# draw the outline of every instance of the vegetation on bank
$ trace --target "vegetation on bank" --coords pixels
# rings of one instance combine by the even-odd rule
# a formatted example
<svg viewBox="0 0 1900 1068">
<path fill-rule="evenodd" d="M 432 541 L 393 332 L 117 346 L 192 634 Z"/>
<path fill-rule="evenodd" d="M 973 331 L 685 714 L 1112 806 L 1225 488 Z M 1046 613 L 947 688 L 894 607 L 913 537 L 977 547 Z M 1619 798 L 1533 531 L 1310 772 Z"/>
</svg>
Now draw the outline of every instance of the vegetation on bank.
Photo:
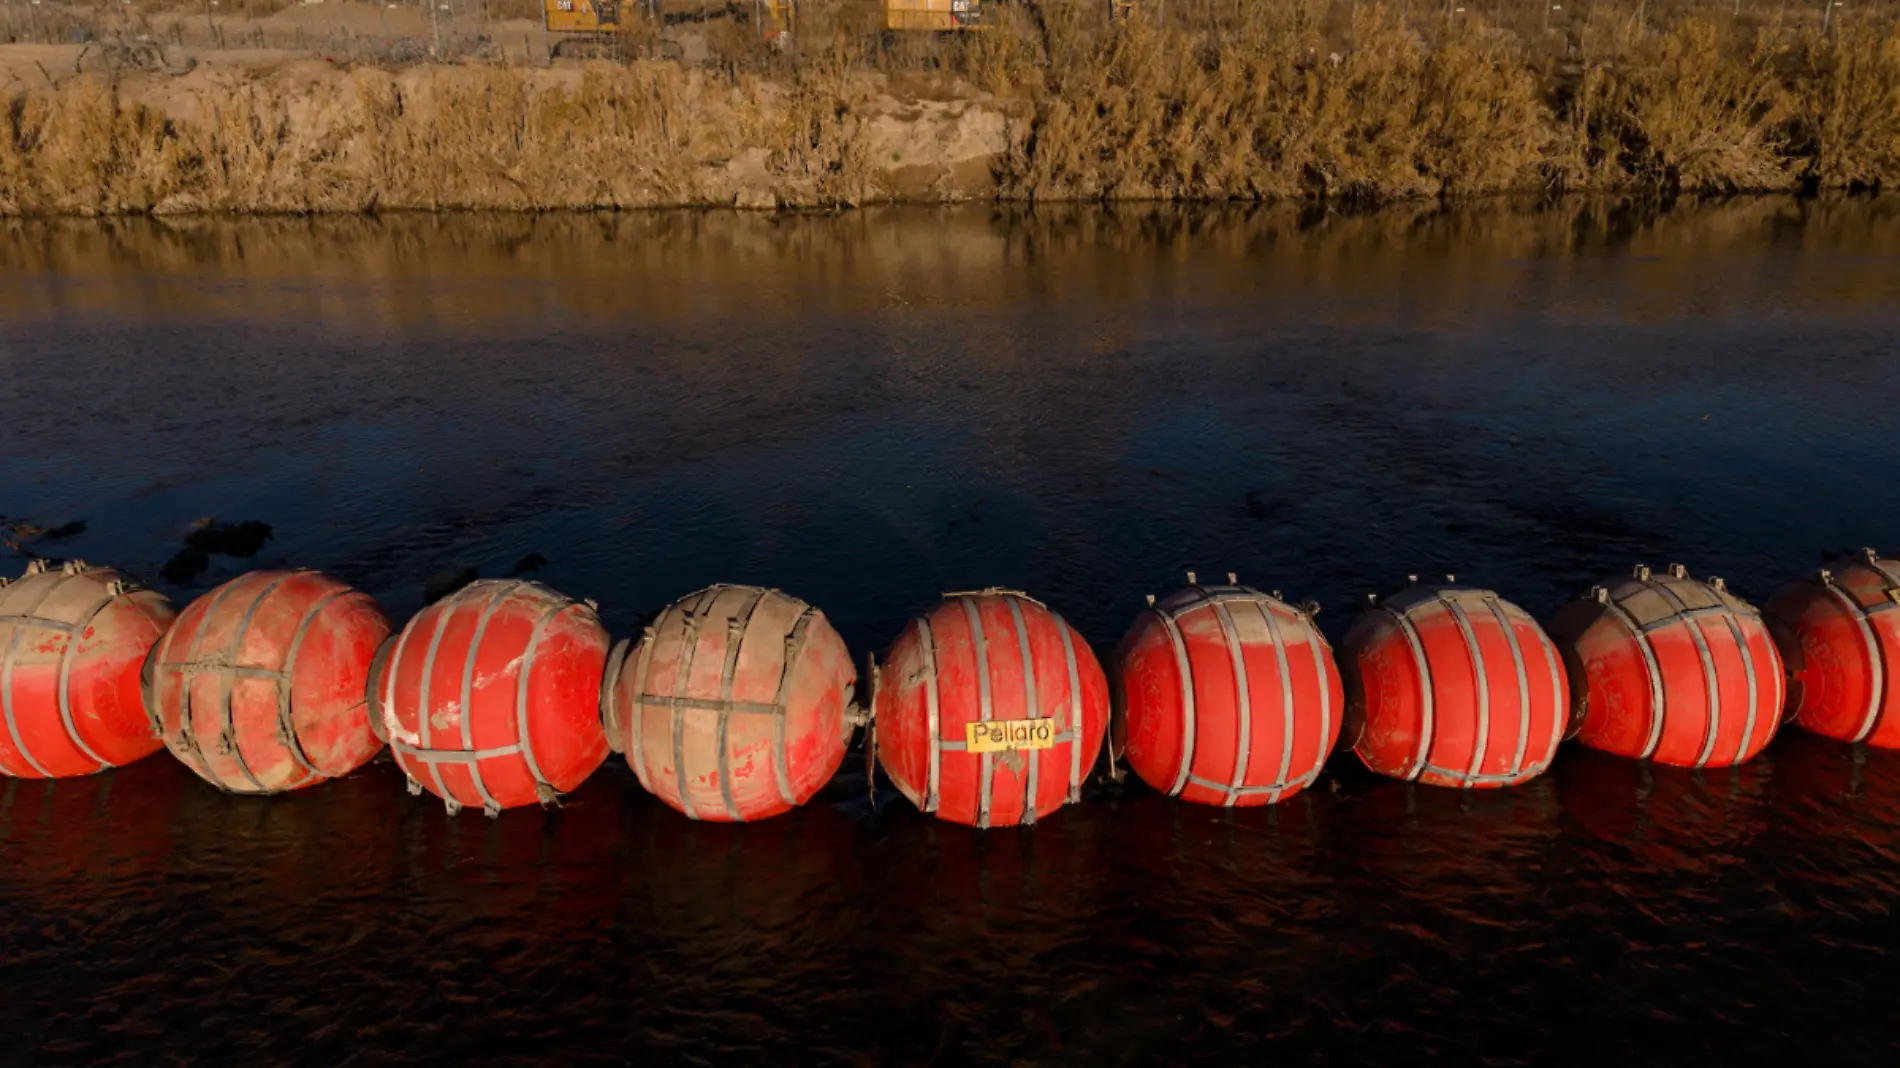
<svg viewBox="0 0 1900 1068">
<path fill-rule="evenodd" d="M 1433 198 L 1520 191 L 1603 191 L 1646 194 L 1871 189 L 1900 185 L 1900 24 L 1867 16 L 1802 27 L 1693 14 L 1659 24 L 1653 10 L 1606 11 L 1559 33 L 1501 31 L 1474 16 L 1276 0 L 1237 3 L 1201 18 L 1107 24 L 1101 3 L 1057 0 L 1011 10 L 997 31 L 960 40 L 870 47 L 870 32 L 840 20 L 809 19 L 795 54 L 741 52 L 699 69 L 664 60 L 591 63 L 578 71 L 487 63 L 326 69 L 296 77 L 254 74 L 191 96 L 142 94 L 130 80 L 86 74 L 43 88 L 15 88 L 0 121 L 0 213 L 604 208 L 723 203 L 842 205 L 891 198 L 890 161 L 873 152 L 872 121 L 901 122 L 907 94 L 959 97 L 1001 116 L 984 193 L 1020 200 L 1119 199 Z"/>
</svg>

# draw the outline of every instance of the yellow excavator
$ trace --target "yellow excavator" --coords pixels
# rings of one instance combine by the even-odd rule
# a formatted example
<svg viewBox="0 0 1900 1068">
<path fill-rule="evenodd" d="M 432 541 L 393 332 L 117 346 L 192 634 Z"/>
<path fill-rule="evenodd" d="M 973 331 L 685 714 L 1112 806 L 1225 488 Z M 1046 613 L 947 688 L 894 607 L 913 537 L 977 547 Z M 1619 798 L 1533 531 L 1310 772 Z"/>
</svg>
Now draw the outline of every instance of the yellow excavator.
<svg viewBox="0 0 1900 1068">
<path fill-rule="evenodd" d="M 957 32 L 988 30 L 992 24 L 990 16 L 995 1 L 975 0 L 885 0 L 886 28 L 892 31 Z"/>
<path fill-rule="evenodd" d="M 549 55 L 603 51 L 611 50 L 630 7 L 640 6 L 654 23 L 663 25 L 662 0 L 543 0 L 544 27 L 549 39 Z M 782 46 L 790 36 L 796 16 L 797 0 L 754 0 L 753 22 L 765 42 Z"/>
</svg>

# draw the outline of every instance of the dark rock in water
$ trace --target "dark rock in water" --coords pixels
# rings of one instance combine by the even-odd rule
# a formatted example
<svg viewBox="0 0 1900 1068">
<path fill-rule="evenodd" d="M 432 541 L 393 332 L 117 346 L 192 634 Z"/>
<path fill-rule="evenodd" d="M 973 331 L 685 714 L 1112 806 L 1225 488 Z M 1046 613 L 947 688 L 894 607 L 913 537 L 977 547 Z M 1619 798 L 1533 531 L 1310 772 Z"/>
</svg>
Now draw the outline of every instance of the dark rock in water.
<svg viewBox="0 0 1900 1068">
<path fill-rule="evenodd" d="M 46 534 L 48 528 L 23 520 L 12 523 L 8 529 L 16 538 L 24 540 L 33 538 Z"/>
<path fill-rule="evenodd" d="M 84 533 L 89 525 L 84 519 L 71 521 L 46 531 L 41 536 L 49 540 L 62 539 Z"/>
<path fill-rule="evenodd" d="M 198 522 L 187 534 L 185 539 L 188 549 L 195 549 L 203 553 L 215 553 L 241 558 L 253 557 L 272 536 L 272 525 L 260 521 L 248 520 L 233 524 L 207 519 Z"/>
<path fill-rule="evenodd" d="M 516 577 L 537 571 L 549 562 L 539 554 L 532 552 L 516 561 L 508 573 L 508 577 Z"/>
<path fill-rule="evenodd" d="M 201 549 L 188 545 L 166 562 L 161 571 L 161 575 L 168 583 L 181 584 L 190 580 L 203 573 L 209 567 L 209 554 Z"/>
<path fill-rule="evenodd" d="M 423 600 L 424 605 L 432 604 L 452 594 L 477 580 L 478 575 L 475 569 L 466 567 L 444 569 L 436 572 L 425 581 Z"/>
</svg>

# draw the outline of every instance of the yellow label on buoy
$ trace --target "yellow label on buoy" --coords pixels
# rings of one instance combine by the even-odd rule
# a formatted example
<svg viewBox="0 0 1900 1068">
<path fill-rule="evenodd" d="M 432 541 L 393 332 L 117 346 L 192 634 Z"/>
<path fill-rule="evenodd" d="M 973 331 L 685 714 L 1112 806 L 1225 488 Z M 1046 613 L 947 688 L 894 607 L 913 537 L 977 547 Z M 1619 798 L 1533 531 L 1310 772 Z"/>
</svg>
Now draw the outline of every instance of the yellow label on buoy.
<svg viewBox="0 0 1900 1068">
<path fill-rule="evenodd" d="M 1053 718 L 966 723 L 966 749 L 977 753 L 1047 749 L 1054 747 L 1056 731 Z"/>
</svg>

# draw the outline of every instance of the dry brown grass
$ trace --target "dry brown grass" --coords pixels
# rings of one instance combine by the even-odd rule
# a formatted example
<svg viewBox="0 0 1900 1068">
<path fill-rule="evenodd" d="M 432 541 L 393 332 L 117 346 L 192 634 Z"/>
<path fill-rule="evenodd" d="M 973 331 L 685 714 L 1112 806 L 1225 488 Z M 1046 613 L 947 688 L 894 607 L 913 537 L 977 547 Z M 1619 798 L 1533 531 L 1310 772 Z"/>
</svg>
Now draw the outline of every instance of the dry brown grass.
<svg viewBox="0 0 1900 1068">
<path fill-rule="evenodd" d="M 0 213 L 600 208 L 696 204 L 855 205 L 883 195 L 865 137 L 868 112 L 906 79 L 1010 115 L 1009 135 L 995 166 L 998 193 L 1010 199 L 1428 199 L 1524 190 L 1591 190 L 1651 194 L 1891 187 L 1900 181 L 1900 28 L 1857 18 L 1827 34 L 1729 18 L 1637 19 L 1617 9 L 1531 44 L 1470 14 L 1455 21 L 1307 0 L 1190 9 L 1179 19 L 1108 26 L 1094 0 L 1056 0 L 1009 11 L 996 31 L 954 40 L 909 36 L 887 46 L 865 23 L 876 6 L 857 0 L 806 21 L 790 54 L 734 38 L 730 59 L 705 71 L 648 59 L 546 70 L 480 65 L 341 71 L 311 80 L 271 76 L 214 83 L 189 109 L 156 111 L 108 78 L 70 78 L 55 89 L 15 90 L 0 115 Z"/>
</svg>

